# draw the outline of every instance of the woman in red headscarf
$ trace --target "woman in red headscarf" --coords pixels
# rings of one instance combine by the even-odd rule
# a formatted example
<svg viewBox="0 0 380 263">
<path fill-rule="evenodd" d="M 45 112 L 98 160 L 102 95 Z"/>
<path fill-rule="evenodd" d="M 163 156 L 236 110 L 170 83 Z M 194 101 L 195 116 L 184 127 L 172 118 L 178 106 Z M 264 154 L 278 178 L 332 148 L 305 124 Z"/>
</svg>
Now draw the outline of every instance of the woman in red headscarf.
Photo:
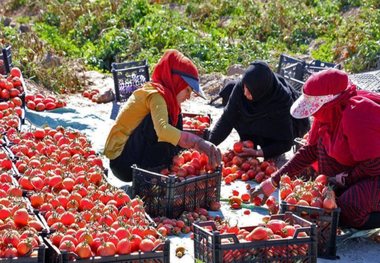
<svg viewBox="0 0 380 263">
<path fill-rule="evenodd" d="M 221 152 L 212 144 L 193 134 L 182 131 L 181 103 L 190 98 L 191 91 L 204 98 L 204 94 L 199 85 L 198 72 L 192 61 L 176 50 L 168 50 L 159 61 L 152 74 L 152 81 L 147 83 L 131 95 L 118 116 L 107 138 L 104 153 L 110 160 L 110 167 L 114 175 L 123 181 L 132 181 L 131 165 L 136 164 L 142 167 L 153 167 L 170 163 L 173 156 L 178 153 L 180 148 L 193 148 L 206 153 L 209 157 L 210 164 L 214 167 L 221 163 Z"/>
<path fill-rule="evenodd" d="M 314 121 L 309 134 L 307 145 L 300 148 L 291 160 L 258 187 L 252 191 L 252 198 L 262 193 L 266 197 L 270 195 L 279 184 L 281 175 L 286 174 L 293 177 L 299 174 L 303 169 L 317 161 L 318 165 L 318 173 L 327 175 L 338 191 L 337 203 L 341 210 L 340 222 L 344 226 L 366 229 L 380 227 L 380 99 L 380 95 L 364 91 L 357 91 L 355 86 L 349 82 L 347 74 L 335 69 L 328 69 L 312 75 L 306 82 L 303 88 L 303 95 L 291 106 L 291 113 L 295 118 L 314 117 Z"/>
</svg>

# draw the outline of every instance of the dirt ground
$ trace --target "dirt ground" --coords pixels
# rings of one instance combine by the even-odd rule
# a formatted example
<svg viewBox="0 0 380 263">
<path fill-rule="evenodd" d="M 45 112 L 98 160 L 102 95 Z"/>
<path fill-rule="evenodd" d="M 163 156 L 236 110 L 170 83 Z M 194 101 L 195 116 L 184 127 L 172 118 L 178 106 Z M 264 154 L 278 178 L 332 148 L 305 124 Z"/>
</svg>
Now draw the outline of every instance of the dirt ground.
<svg viewBox="0 0 380 263">
<path fill-rule="evenodd" d="M 93 143 L 96 150 L 101 153 L 108 132 L 113 122 L 110 118 L 110 114 L 112 109 L 112 103 L 96 104 L 78 94 L 73 95 L 64 95 L 65 98 L 68 103 L 67 107 L 80 110 L 83 112 L 89 112 L 93 115 L 97 116 L 93 124 L 95 128 L 93 132 L 89 134 L 90 138 Z M 376 262 L 380 262 L 379 255 L 379 244 L 368 239 L 360 238 L 350 240 L 338 247 L 337 253 L 341 258 L 335 262 L 352 262 L 356 263 L 363 262 L 369 263 Z M 176 237 L 171 237 L 171 262 L 194 262 L 193 255 L 193 243 L 187 234 L 186 236 Z M 185 102 L 183 106 L 183 112 L 204 113 L 210 114 L 214 122 L 219 118 L 223 110 L 219 103 L 212 105 L 208 104 L 209 100 L 204 100 L 198 97 Z M 226 217 L 238 219 L 240 224 L 252 224 L 261 220 L 261 214 L 253 213 L 249 216 L 243 216 L 242 211 L 232 211 L 224 204 L 221 209 L 220 214 Z M 88 84 L 90 88 L 99 88 L 103 90 L 109 89 L 113 89 L 113 83 L 111 77 L 96 73 L 88 72 L 89 80 Z M 203 85 L 206 93 L 210 99 L 217 94 L 223 83 L 227 77 L 217 75 L 205 79 Z M 232 189 L 245 189 L 244 184 L 238 182 L 230 186 L 222 185 L 222 197 L 228 197 Z M 219 146 L 223 152 L 234 143 L 233 142 L 238 140 L 237 132 L 233 131 L 229 137 Z M 174 249 L 180 245 L 184 245 L 188 248 L 184 258 L 178 259 L 174 254 Z M 109 173 L 109 183 L 121 187 L 124 183 L 120 181 Z M 43 91 L 39 88 L 31 85 L 29 91 L 32 92 Z M 293 151 L 289 151 L 286 155 L 287 160 L 292 157 Z M 330 262 L 330 260 L 322 259 L 318 259 L 318 262 Z M 108 160 L 104 159 L 107 166 Z"/>
</svg>

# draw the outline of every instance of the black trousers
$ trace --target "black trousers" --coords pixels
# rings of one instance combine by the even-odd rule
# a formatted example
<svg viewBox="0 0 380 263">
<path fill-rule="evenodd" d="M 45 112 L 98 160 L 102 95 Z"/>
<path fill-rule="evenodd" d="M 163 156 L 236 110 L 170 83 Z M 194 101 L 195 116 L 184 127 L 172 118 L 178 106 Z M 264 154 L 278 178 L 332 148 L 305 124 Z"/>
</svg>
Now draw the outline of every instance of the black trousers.
<svg viewBox="0 0 380 263">
<path fill-rule="evenodd" d="M 113 160 L 110 160 L 110 167 L 114 175 L 119 179 L 126 182 L 130 182 L 133 178 L 131 165 L 135 164 L 140 167 L 145 168 L 154 168 L 160 166 L 170 166 L 172 159 L 181 149 L 181 148 L 166 142 L 158 142 L 158 138 L 154 128 L 153 122 L 150 113 L 143 120 L 137 128 L 132 133 L 124 147 L 124 148 L 120 156 Z M 182 118 L 180 117 L 178 121 L 177 128 L 182 128 Z"/>
</svg>

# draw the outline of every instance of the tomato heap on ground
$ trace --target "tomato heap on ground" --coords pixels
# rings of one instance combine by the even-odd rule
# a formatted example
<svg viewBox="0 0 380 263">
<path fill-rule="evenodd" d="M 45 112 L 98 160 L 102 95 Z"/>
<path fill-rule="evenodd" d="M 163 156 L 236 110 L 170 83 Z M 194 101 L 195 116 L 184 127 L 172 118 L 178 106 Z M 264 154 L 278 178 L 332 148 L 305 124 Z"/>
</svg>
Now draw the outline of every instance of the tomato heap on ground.
<svg viewBox="0 0 380 263">
<path fill-rule="evenodd" d="M 128 254 L 138 251 L 145 252 L 162 249 L 163 239 L 156 229 L 150 226 L 150 222 L 146 217 L 143 201 L 139 198 L 131 199 L 123 190 L 113 187 L 105 180 L 102 159 L 96 155 L 85 135 L 73 130 L 60 127 L 54 129 L 47 127 L 29 131 L 18 132 L 14 129 L 8 130 L 7 136 L 13 144 L 10 148 L 14 155 L 18 157 L 15 165 L 20 173 L 17 179 L 22 190 L 26 191 L 33 207 L 39 210 L 49 227 L 53 232 L 49 237 L 52 243 L 60 249 L 65 251 L 74 252 L 82 258 L 88 258 L 95 255 L 102 256 L 112 256 L 116 254 Z"/>
<path fill-rule="evenodd" d="M 260 183 L 267 178 L 274 172 L 277 170 L 277 169 L 273 161 L 264 161 L 260 162 L 257 158 L 251 157 L 242 157 L 238 155 L 243 152 L 244 148 L 253 149 L 255 144 L 251 141 L 247 140 L 248 141 L 238 142 L 234 143 L 233 148 L 224 153 L 222 157 L 223 164 L 222 175 L 226 184 L 230 184 L 239 178 L 243 181 L 254 180 L 258 183 Z"/>
<path fill-rule="evenodd" d="M 46 96 L 42 94 L 34 94 L 36 95 L 30 94 L 26 94 L 25 99 L 26 105 L 28 109 L 37 111 L 52 110 L 57 108 L 61 108 L 66 106 L 66 102 L 62 100 L 58 99 L 53 96 L 49 95 L 50 96 Z"/>
</svg>

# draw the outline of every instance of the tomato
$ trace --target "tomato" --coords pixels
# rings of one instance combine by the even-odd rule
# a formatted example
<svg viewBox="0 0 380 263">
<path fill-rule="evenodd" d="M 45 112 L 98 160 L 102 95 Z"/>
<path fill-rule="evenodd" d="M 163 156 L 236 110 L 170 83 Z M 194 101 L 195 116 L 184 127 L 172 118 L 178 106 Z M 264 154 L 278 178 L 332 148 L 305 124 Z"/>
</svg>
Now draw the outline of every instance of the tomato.
<svg viewBox="0 0 380 263">
<path fill-rule="evenodd" d="M 98 247 L 97 251 L 97 255 L 102 256 L 114 256 L 116 253 L 116 246 L 111 242 L 106 242 L 104 243 Z"/>
<path fill-rule="evenodd" d="M 3 89 L 2 91 L 1 89 L 0 95 L 2 99 L 9 99 L 10 97 L 10 93 L 7 89 Z"/>
<path fill-rule="evenodd" d="M 313 196 L 311 192 L 309 191 L 305 191 L 301 196 L 301 200 L 305 200 L 308 204 L 310 204 L 313 198 Z"/>
<path fill-rule="evenodd" d="M 330 196 L 327 196 L 323 201 L 323 208 L 327 210 L 332 210 L 336 208 L 337 208 L 337 206 L 336 202 L 334 198 Z"/>
<path fill-rule="evenodd" d="M 10 74 L 12 77 L 16 77 L 20 78 L 22 74 L 21 75 L 21 71 L 18 67 L 14 67 L 10 70 Z"/>
<path fill-rule="evenodd" d="M 133 234 L 130 239 L 131 251 L 132 252 L 138 251 L 140 247 L 140 242 L 141 244 L 142 239 L 139 235 Z"/>
<path fill-rule="evenodd" d="M 249 202 L 251 197 L 250 198 L 250 194 L 246 193 L 245 193 L 241 195 L 241 198 L 243 202 Z"/>
<path fill-rule="evenodd" d="M 276 171 L 276 168 L 274 166 L 270 165 L 265 169 L 265 174 L 268 175 L 270 175 Z"/>
<path fill-rule="evenodd" d="M 68 226 L 75 222 L 75 217 L 73 213 L 68 211 L 64 212 L 61 216 L 61 221 L 64 225 Z"/>
<path fill-rule="evenodd" d="M 241 142 L 236 142 L 235 144 L 234 142 L 233 149 L 233 150 L 235 153 L 239 153 L 243 152 L 243 143 Z"/>
<path fill-rule="evenodd" d="M 28 103 L 26 104 L 27 108 L 32 109 L 30 110 L 35 110 L 36 106 L 35 102 L 31 100 L 26 102 Z"/>
<path fill-rule="evenodd" d="M 143 239 L 139 245 L 140 250 L 144 252 L 149 252 L 153 250 L 154 246 L 154 242 L 151 240 L 146 238 L 144 239 Z"/>
<path fill-rule="evenodd" d="M 316 197 L 312 199 L 310 203 L 310 206 L 320 208 L 324 207 L 323 206 L 323 202 L 321 198 L 320 197 Z"/>
<path fill-rule="evenodd" d="M 282 235 L 282 229 L 287 225 L 285 221 L 277 219 L 272 219 L 265 225 L 272 230 L 274 234 Z"/>
<path fill-rule="evenodd" d="M 280 196 L 281 200 L 285 200 L 288 195 L 292 193 L 292 190 L 289 184 L 282 184 L 280 188 Z"/>
<path fill-rule="evenodd" d="M 24 256 L 28 254 L 32 251 L 32 247 L 31 238 L 27 238 L 27 239 L 22 240 L 18 243 L 17 248 L 17 252 L 19 256 Z"/>
<path fill-rule="evenodd" d="M 257 196 L 253 198 L 252 203 L 256 206 L 261 206 L 262 202 L 262 198 L 261 198 L 258 196 Z"/>
<path fill-rule="evenodd" d="M 74 242 L 70 240 L 65 240 L 64 242 L 63 240 L 59 246 L 59 250 L 69 252 L 73 252 L 74 254 L 76 246 Z"/>
<path fill-rule="evenodd" d="M 90 245 L 85 242 L 82 242 L 78 244 L 75 249 L 75 253 L 81 258 L 90 258 L 92 256 L 91 249 Z"/>
<path fill-rule="evenodd" d="M 318 183 L 321 183 L 322 185 L 326 185 L 328 181 L 328 177 L 326 175 L 322 174 L 321 174 L 317 176 L 314 181 Z"/>
<path fill-rule="evenodd" d="M 289 176 L 285 174 L 286 175 L 282 175 L 280 180 L 281 184 L 288 184 L 290 186 L 292 185 L 292 181 L 290 177 Z"/>
<path fill-rule="evenodd" d="M 42 223 L 36 220 L 30 220 L 28 223 L 30 227 L 36 229 L 38 231 L 42 231 L 43 227 Z"/>
<path fill-rule="evenodd" d="M 17 257 L 17 250 L 16 248 L 12 246 L 7 246 L 9 247 L 6 247 L 3 253 L 3 257 L 8 258 L 12 258 Z"/>
<path fill-rule="evenodd" d="M 129 238 L 124 238 L 119 241 L 117 245 L 116 250 L 118 254 L 130 254 L 131 252 L 131 245 L 129 240 L 127 239 Z"/>
<path fill-rule="evenodd" d="M 265 173 L 261 171 L 259 172 L 255 175 L 255 180 L 257 183 L 261 183 L 263 181 L 265 177 Z"/>
<path fill-rule="evenodd" d="M 15 88 L 11 88 L 9 91 L 9 96 L 12 98 L 16 97 L 20 95 L 20 91 L 19 90 Z"/>
<path fill-rule="evenodd" d="M 268 238 L 268 233 L 265 227 L 258 226 L 253 230 L 246 236 L 246 240 L 250 241 L 259 240 L 267 240 Z"/>
<path fill-rule="evenodd" d="M 14 221 L 17 226 L 24 226 L 28 225 L 29 217 L 28 211 L 24 208 L 21 208 L 14 213 L 13 218 L 14 216 Z"/>
</svg>

